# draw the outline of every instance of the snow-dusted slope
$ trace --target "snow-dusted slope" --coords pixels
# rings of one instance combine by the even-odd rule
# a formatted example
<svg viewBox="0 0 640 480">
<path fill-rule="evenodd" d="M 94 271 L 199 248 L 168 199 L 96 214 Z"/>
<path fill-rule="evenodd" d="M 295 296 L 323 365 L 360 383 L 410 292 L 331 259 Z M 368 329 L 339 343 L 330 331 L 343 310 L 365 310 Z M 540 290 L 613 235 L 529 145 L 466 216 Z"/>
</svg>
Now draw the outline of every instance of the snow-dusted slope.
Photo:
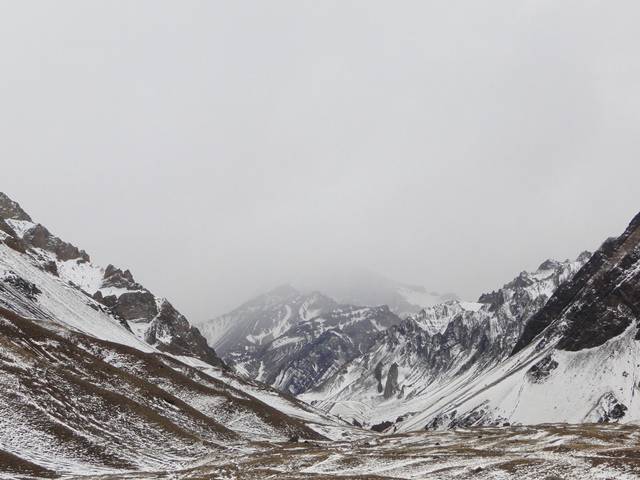
<svg viewBox="0 0 640 480">
<path fill-rule="evenodd" d="M 305 421 L 287 415 L 250 394 L 172 357 L 156 352 L 146 352 L 118 343 L 109 342 L 63 327 L 55 321 L 27 319 L 0 307 L 0 452 L 8 452 L 22 459 L 53 471 L 78 474 L 140 469 L 177 468 L 198 457 L 254 440 L 285 440 L 293 435 L 318 439 L 323 437 L 306 424 L 318 421 L 318 430 L 339 425 L 308 410 Z M 190 361 L 200 361 L 210 369 L 216 368 L 189 356 Z"/>
<path fill-rule="evenodd" d="M 265 382 L 282 391 L 296 395 L 320 383 L 347 362 L 366 351 L 379 333 L 402 321 L 385 306 L 373 307 L 358 307 L 350 305 L 340 305 L 320 293 L 303 294 L 288 286 L 283 286 L 254 299 L 228 314 L 200 326 L 201 330 L 213 343 L 224 359 L 233 369 L 247 377 Z"/>
<path fill-rule="evenodd" d="M 368 351 L 346 364 L 332 376 L 300 397 L 324 410 L 362 424 L 375 425 L 388 422 L 387 427 L 414 412 L 419 411 L 442 394 L 443 389 L 459 389 L 480 374 L 498 364 L 509 355 L 521 333 L 527 319 L 541 308 L 558 285 L 570 278 L 590 257 L 586 252 L 573 262 L 545 261 L 535 273 L 523 272 L 514 280 L 499 290 L 482 296 L 479 303 L 452 301 L 426 308 L 380 335 Z"/>
<path fill-rule="evenodd" d="M 159 298 L 136 282 L 129 270 L 123 271 L 111 265 L 104 268 L 94 264 L 87 253 L 51 234 L 44 226 L 34 223 L 15 201 L 0 192 L 0 213 L 4 228 L 0 228 L 0 240 L 4 239 L 5 247 L 1 254 L 0 275 L 9 276 L 14 275 L 32 282 L 45 292 L 39 299 L 40 305 L 47 313 L 68 325 L 93 335 L 110 340 L 132 342 L 130 338 L 122 339 L 122 333 L 114 331 L 111 326 L 109 333 L 97 332 L 95 328 L 106 329 L 104 317 L 95 312 L 107 312 L 109 321 L 119 323 L 143 341 L 161 350 L 180 355 L 192 355 L 212 364 L 221 365 L 221 361 L 197 329 L 165 299 Z M 66 291 L 75 290 L 84 293 L 80 302 L 74 301 L 67 294 L 64 299 L 46 294 L 60 281 L 66 285 Z M 86 296 L 92 297 L 93 302 L 87 301 Z M 24 255 L 16 255 L 12 252 L 18 252 Z M 97 314 L 100 319 L 94 320 Z"/>
<path fill-rule="evenodd" d="M 306 294 L 301 293 L 289 285 L 284 285 L 249 301 L 231 312 L 215 319 L 203 322 L 198 325 L 201 330 L 212 346 L 223 356 L 248 350 L 253 350 L 272 341 L 300 323 L 309 320 L 333 309 L 337 304 L 331 299 L 317 292 Z"/>
<path fill-rule="evenodd" d="M 401 423 L 398 429 L 407 430 L 429 426 L 482 425 L 508 423 L 533 424 L 551 422 L 605 422 L 609 421 L 640 422 L 640 403 L 636 400 L 639 392 L 640 358 L 638 323 L 640 316 L 640 214 L 620 237 L 608 240 L 570 280 L 561 285 L 542 309 L 529 320 L 510 358 L 455 390 L 442 392 L 440 397 L 420 413 Z"/>
<path fill-rule="evenodd" d="M 150 322 L 145 336 L 134 335 L 126 320 L 87 291 L 101 277 L 100 288 L 117 288 L 118 276 L 125 276 L 126 293 L 132 292 L 130 275 L 113 268 L 102 270 L 91 265 L 86 253 L 48 234 L 44 239 L 25 239 L 34 228 L 24 224 L 14 230 L 17 223 L 31 220 L 0 219 L 0 408 L 0 478 L 5 470 L 2 463 L 8 459 L 12 462 L 7 468 L 25 469 L 42 477 L 60 474 L 79 474 L 179 468 L 201 456 L 229 449 L 245 448 L 249 441 L 285 440 L 293 436 L 312 439 L 349 434 L 350 430 L 345 424 L 269 387 L 245 380 L 228 371 L 206 344 L 191 343 L 193 331 L 186 320 L 166 301 L 158 302 L 158 312 Z M 15 214 L 16 210 L 4 207 L 18 204 L 0 201 L 0 214 Z M 66 270 L 72 260 L 79 267 Z"/>
</svg>

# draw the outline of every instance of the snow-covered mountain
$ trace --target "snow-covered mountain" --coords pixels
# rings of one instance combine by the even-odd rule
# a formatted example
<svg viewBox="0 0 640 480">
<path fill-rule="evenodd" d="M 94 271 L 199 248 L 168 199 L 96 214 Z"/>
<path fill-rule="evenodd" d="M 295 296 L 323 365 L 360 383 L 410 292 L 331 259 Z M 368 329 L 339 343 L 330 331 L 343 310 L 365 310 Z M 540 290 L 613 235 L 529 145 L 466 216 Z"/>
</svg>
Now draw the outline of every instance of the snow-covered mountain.
<svg viewBox="0 0 640 480">
<path fill-rule="evenodd" d="M 31 217 L 15 202 L 0 192 L 0 213 L 4 227 L 0 233 L 8 243 L 30 257 L 31 263 L 25 262 L 23 258 L 4 256 L 3 260 L 8 267 L 4 274 L 6 278 L 13 278 L 22 267 L 25 275 L 44 275 L 36 270 L 41 270 L 60 279 L 64 283 L 93 298 L 92 308 L 99 309 L 109 313 L 139 338 L 160 350 L 179 355 L 192 355 L 214 365 L 221 365 L 221 361 L 197 329 L 191 326 L 185 317 L 178 312 L 166 299 L 158 297 L 136 282 L 129 270 L 123 271 L 111 265 L 104 268 L 94 264 L 87 253 L 51 234 L 47 228 L 32 221 Z"/>
<path fill-rule="evenodd" d="M 637 215 L 620 237 L 608 239 L 581 269 L 571 279 L 560 286 L 546 304 L 528 321 L 509 358 L 456 388 L 443 389 L 420 412 L 397 425 L 400 431 L 427 427 L 449 427 L 461 425 L 494 425 L 506 423 L 533 424 L 551 422 L 636 422 L 640 420 L 640 404 L 637 400 L 640 372 L 640 336 L 638 332 L 640 315 L 640 215 Z"/>
<path fill-rule="evenodd" d="M 317 292 L 305 294 L 288 285 L 283 285 L 272 290 L 247 302 L 231 312 L 215 319 L 202 322 L 198 326 L 213 347 L 223 356 L 246 351 L 252 351 L 268 343 L 302 322 L 307 321 L 333 309 L 338 305 L 335 301 Z"/>
<path fill-rule="evenodd" d="M 344 424 L 266 385 L 249 381 L 228 370 L 197 330 L 165 300 L 157 299 L 127 272 L 111 267 L 103 269 L 93 264 L 85 252 L 51 234 L 45 227 L 37 224 L 14 202 L 0 193 L 0 399 L 0 476 L 9 471 L 9 478 L 28 476 L 43 477 L 177 468 L 203 456 L 236 450 L 256 440 L 285 440 L 293 436 L 314 439 L 339 436 L 350 431 Z"/>
<path fill-rule="evenodd" d="M 315 292 L 304 294 L 289 286 L 282 286 L 252 300 L 226 315 L 200 325 L 200 329 L 228 364 L 244 375 L 264 382 L 288 393 L 297 395 L 316 385 L 347 362 L 368 350 L 378 334 L 401 321 L 387 306 L 367 307 L 340 305 L 325 295 Z"/>
<path fill-rule="evenodd" d="M 420 410 L 442 394 L 443 390 L 461 388 L 481 373 L 499 364 L 510 354 L 524 328 L 526 321 L 543 306 L 559 285 L 571 278 L 591 255 L 586 251 L 574 261 L 545 261 L 534 273 L 524 272 L 497 291 L 483 295 L 477 303 L 451 301 L 426 308 L 379 335 L 366 354 L 355 358 L 315 387 L 300 397 L 324 410 L 359 424 L 389 426 L 407 415 Z"/>
</svg>

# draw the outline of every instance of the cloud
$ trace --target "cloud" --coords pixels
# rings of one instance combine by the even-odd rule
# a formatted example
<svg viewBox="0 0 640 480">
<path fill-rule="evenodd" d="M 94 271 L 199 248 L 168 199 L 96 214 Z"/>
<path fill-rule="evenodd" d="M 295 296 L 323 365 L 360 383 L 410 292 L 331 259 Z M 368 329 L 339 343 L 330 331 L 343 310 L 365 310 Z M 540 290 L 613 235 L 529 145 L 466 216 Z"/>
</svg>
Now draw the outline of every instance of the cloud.
<svg viewBox="0 0 640 480">
<path fill-rule="evenodd" d="M 640 10 L 636 3 L 526 1 L 452 2 L 231 2 L 65 2 L 14 3 L 3 10 L 0 33 L 3 74 L 0 81 L 3 189 L 20 201 L 37 220 L 91 252 L 98 261 L 130 267 L 140 279 L 194 318 L 213 316 L 274 285 L 320 271 L 362 266 L 400 280 L 472 299 L 549 257 L 570 257 L 620 231 L 636 211 L 640 121 L 640 33 L 633 22 Z"/>
</svg>

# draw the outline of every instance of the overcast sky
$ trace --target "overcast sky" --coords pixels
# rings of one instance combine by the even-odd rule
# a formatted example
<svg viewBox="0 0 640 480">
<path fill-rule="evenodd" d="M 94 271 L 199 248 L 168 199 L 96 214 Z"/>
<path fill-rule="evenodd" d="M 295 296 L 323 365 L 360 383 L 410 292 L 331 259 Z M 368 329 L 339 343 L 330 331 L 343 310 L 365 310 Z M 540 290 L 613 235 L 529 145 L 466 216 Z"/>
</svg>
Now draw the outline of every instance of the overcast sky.
<svg viewBox="0 0 640 480">
<path fill-rule="evenodd" d="M 606 237 L 620 233 L 640 207 L 640 3 L 636 1 L 424 1 L 159 1 L 19 1 L 0 2 L 0 187 L 57 235 L 86 249 L 96 261 L 130 268 L 139 280 L 196 320 L 217 315 L 267 288 L 308 273 L 358 264 L 398 280 L 475 299 L 549 257 L 574 257 L 583 249 L 595 249 Z"/>
</svg>

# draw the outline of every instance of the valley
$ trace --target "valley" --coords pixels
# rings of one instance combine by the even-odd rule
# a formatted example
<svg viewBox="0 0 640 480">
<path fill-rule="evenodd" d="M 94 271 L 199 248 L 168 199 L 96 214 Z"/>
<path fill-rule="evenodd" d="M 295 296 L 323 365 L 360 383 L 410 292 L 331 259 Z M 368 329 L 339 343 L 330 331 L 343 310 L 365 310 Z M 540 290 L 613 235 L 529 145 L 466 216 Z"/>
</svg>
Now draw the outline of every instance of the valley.
<svg viewBox="0 0 640 480">
<path fill-rule="evenodd" d="M 63 240 L 35 221 L 15 201 L 0 195 L 0 478 L 138 479 L 214 479 L 311 478 L 392 479 L 430 478 L 631 479 L 640 475 L 640 434 L 638 312 L 640 308 L 640 215 L 633 219 L 621 236 L 606 240 L 595 253 L 583 252 L 573 260 L 548 260 L 472 302 L 450 297 L 418 308 L 409 302 L 421 288 L 405 298 L 408 286 L 389 281 L 359 279 L 393 303 L 344 304 L 317 290 L 305 291 L 285 284 L 251 300 L 226 315 L 194 325 L 169 302 L 137 282 L 129 270 L 95 264 L 88 253 Z M 344 287 L 339 298 L 357 298 Z"/>
<path fill-rule="evenodd" d="M 434 432 L 419 432 L 395 435 L 369 435 L 350 441 L 283 443 L 276 444 L 255 443 L 205 457 L 176 472 L 152 472 L 84 477 L 93 480 L 120 480 L 129 479 L 160 480 L 180 478 L 196 480 L 219 479 L 360 479 L 432 479 L 437 480 L 460 479 L 480 479 L 585 480 L 608 479 L 631 480 L 640 476 L 640 431 L 637 427 L 617 425 L 565 425 L 560 424 L 526 427 L 487 427 Z"/>
</svg>

